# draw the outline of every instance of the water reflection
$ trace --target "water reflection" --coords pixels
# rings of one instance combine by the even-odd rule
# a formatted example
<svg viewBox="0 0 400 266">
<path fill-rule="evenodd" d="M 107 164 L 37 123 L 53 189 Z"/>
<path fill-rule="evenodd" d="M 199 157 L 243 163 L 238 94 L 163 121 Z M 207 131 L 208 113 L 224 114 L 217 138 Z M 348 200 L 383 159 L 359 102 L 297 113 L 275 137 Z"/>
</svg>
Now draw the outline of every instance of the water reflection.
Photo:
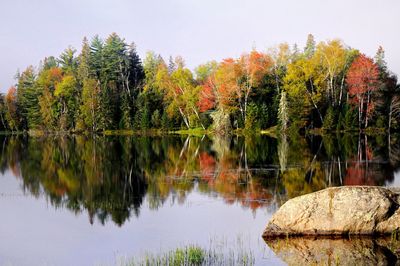
<svg viewBox="0 0 400 266">
<path fill-rule="evenodd" d="M 0 162 L 0 169 L 3 173 L 8 169 L 12 170 L 14 176 L 21 179 L 23 191 L 37 197 L 44 195 L 53 206 L 66 208 L 75 213 L 87 212 L 91 223 L 97 220 L 103 224 L 110 220 L 120 226 L 132 215 L 138 216 L 143 202 L 147 202 L 150 209 L 157 210 L 170 197 L 178 204 L 185 202 L 186 197 L 194 189 L 211 197 L 221 197 L 226 204 L 237 203 L 254 211 L 263 206 L 274 210 L 288 198 L 322 189 L 328 186 L 341 185 L 384 185 L 393 181 L 395 172 L 399 167 L 400 162 L 398 141 L 392 136 L 390 140 L 383 136 L 376 137 L 358 136 L 313 137 L 285 136 L 276 139 L 263 136 L 243 137 L 189 137 L 183 136 L 149 137 L 61 136 L 52 136 L 39 138 L 19 136 L 1 136 L 2 148 Z"/>
<path fill-rule="evenodd" d="M 370 238 L 356 238 L 346 239 L 340 238 L 336 239 L 322 238 L 306 238 L 295 238 L 267 240 L 267 244 L 279 258 L 289 265 L 395 265 L 400 258 L 399 247 L 400 249 L 400 242 L 390 238 L 380 238 L 376 239 Z"/>
</svg>

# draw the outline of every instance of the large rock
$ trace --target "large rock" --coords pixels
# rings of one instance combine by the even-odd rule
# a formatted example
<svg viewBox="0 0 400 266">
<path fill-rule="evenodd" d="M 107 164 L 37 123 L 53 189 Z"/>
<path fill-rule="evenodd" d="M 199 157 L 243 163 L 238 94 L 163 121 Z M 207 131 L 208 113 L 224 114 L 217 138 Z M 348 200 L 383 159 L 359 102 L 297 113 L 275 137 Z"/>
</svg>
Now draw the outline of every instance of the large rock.
<svg viewBox="0 0 400 266">
<path fill-rule="evenodd" d="M 354 186 L 350 187 L 337 187 L 329 188 L 313 193 L 294 198 L 286 202 L 273 216 L 263 234 L 263 238 L 271 237 L 297 235 L 346 235 L 351 234 L 360 235 L 383 234 L 391 234 L 399 229 L 400 223 L 399 194 L 382 187 Z"/>
</svg>

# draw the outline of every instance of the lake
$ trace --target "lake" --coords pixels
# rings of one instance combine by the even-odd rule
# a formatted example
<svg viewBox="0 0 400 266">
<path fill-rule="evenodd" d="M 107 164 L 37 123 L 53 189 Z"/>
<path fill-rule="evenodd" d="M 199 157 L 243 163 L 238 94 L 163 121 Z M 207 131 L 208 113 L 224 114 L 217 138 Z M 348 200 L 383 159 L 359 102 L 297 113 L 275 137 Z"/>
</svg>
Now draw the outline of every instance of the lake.
<svg viewBox="0 0 400 266">
<path fill-rule="evenodd" d="M 288 199 L 331 186 L 358 185 L 400 186 L 400 144 L 396 137 L 379 136 L 373 137 L 355 135 L 325 136 L 296 136 L 275 138 L 264 136 L 231 137 L 170 135 L 164 136 L 60 136 L 35 137 L 2 135 L 0 139 L 1 150 L 0 165 L 0 209 L 2 213 L 0 231 L 0 265 L 123 265 L 132 258 L 137 258 L 149 253 L 158 253 L 189 245 L 215 249 L 227 254 L 244 252 L 251 255 L 256 265 L 280 265 L 312 262 L 337 261 L 346 258 L 352 262 L 377 264 L 393 262 L 396 258 L 390 239 L 321 239 L 296 239 L 266 243 L 261 237 L 263 229 L 274 212 Z"/>
</svg>

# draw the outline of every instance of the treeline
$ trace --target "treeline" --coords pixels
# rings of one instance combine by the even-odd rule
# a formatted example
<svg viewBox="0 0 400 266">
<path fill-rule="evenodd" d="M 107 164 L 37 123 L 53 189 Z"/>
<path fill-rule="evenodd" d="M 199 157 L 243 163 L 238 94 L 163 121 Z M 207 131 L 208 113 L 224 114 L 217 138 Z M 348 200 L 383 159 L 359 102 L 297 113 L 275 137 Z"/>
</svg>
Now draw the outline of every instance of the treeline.
<svg viewBox="0 0 400 266">
<path fill-rule="evenodd" d="M 189 129 L 196 128 L 211 129 L 217 132 L 228 132 L 235 129 L 255 130 L 268 128 L 278 125 L 281 130 L 305 130 L 319 128 L 329 131 L 342 131 L 363 130 L 367 128 L 391 130 L 400 127 L 400 88 L 396 76 L 387 67 L 381 46 L 373 59 L 337 40 L 315 43 L 313 35 L 309 35 L 306 45 L 301 51 L 295 44 L 292 48 L 286 42 L 264 52 L 253 50 L 237 58 L 229 58 L 219 62 L 212 61 L 197 67 L 193 72 L 187 68 L 182 57 L 170 58 L 167 62 L 159 55 L 149 51 L 142 63 L 133 44 L 129 45 L 114 32 L 105 41 L 96 35 L 90 42 L 85 37 L 79 55 L 73 47 L 67 48 L 58 58 L 46 57 L 37 68 L 30 66 L 17 76 L 16 85 L 11 87 L 6 94 L 0 97 L 0 126 L 2 130 L 20 131 L 33 129 L 50 131 L 99 132 L 106 130 L 129 129 L 137 130 L 156 129 L 171 130 L 185 128 Z"/>
</svg>

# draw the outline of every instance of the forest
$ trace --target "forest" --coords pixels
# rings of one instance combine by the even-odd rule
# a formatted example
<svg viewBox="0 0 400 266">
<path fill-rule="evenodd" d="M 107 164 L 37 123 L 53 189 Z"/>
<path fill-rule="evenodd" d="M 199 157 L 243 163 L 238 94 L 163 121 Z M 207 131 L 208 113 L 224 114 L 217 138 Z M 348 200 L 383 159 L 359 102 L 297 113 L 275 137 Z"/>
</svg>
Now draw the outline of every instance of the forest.
<svg viewBox="0 0 400 266">
<path fill-rule="evenodd" d="M 380 46 L 373 59 L 337 39 L 316 43 L 313 35 L 309 34 L 304 48 L 283 43 L 262 52 L 255 49 L 236 58 L 227 58 L 220 62 L 212 61 L 198 66 L 192 71 L 185 66 L 184 59 L 179 56 L 165 60 L 155 52 L 148 52 L 143 60 L 139 57 L 134 43 L 129 44 L 114 32 L 105 39 L 96 35 L 89 41 L 85 36 L 80 52 L 70 46 L 58 57 L 48 56 L 36 66 L 30 66 L 16 75 L 16 84 L 8 89 L 7 93 L 0 96 L 0 130 L 16 132 L 35 130 L 47 132 L 104 132 L 110 130 L 148 130 L 173 131 L 183 129 L 195 129 L 224 134 L 237 131 L 254 132 L 271 128 L 282 131 L 306 132 L 316 130 L 324 132 L 366 131 L 383 132 L 394 131 L 400 127 L 400 88 L 396 75 L 389 70 L 385 61 L 385 50 Z"/>
</svg>

